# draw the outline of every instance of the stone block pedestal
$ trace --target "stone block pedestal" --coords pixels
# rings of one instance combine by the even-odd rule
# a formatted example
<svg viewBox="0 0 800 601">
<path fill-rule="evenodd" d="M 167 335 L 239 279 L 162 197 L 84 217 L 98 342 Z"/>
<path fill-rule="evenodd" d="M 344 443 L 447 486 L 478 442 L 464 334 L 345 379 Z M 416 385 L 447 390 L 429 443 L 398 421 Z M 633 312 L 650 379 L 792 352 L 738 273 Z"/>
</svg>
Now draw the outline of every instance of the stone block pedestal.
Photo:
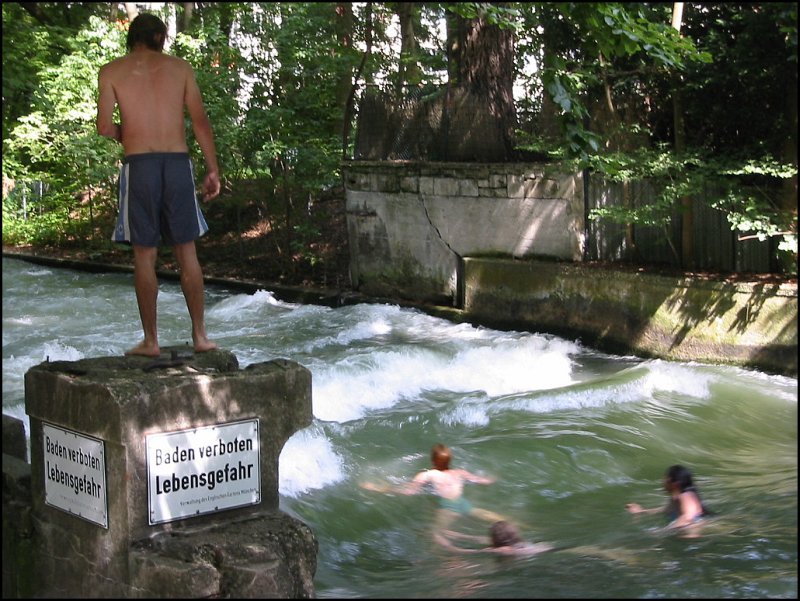
<svg viewBox="0 0 800 601">
<path fill-rule="evenodd" d="M 240 368 L 234 354 L 220 350 L 197 354 L 184 347 L 165 348 L 158 359 L 127 356 L 41 363 L 25 374 L 25 399 L 31 434 L 30 489 L 34 570 L 24 588 L 42 597 L 313 597 L 313 577 L 316 566 L 317 541 L 306 525 L 279 511 L 278 466 L 280 452 L 291 435 L 312 423 L 311 373 L 299 364 L 280 359 Z"/>
</svg>

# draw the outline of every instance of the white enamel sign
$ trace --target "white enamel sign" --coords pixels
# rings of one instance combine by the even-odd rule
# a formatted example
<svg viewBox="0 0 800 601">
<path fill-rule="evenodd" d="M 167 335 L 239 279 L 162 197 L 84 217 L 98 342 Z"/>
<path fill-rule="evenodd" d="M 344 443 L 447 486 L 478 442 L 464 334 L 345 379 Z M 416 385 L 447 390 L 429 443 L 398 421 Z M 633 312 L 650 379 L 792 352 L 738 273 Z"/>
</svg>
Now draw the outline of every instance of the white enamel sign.
<svg viewBox="0 0 800 601">
<path fill-rule="evenodd" d="M 104 441 L 43 423 L 44 470 L 45 486 L 45 503 L 108 529 L 108 516 Z"/>
<path fill-rule="evenodd" d="M 151 525 L 259 503 L 261 498 L 259 419 L 244 421 L 172 432 L 147 435 L 146 440 L 149 521 Z"/>
</svg>

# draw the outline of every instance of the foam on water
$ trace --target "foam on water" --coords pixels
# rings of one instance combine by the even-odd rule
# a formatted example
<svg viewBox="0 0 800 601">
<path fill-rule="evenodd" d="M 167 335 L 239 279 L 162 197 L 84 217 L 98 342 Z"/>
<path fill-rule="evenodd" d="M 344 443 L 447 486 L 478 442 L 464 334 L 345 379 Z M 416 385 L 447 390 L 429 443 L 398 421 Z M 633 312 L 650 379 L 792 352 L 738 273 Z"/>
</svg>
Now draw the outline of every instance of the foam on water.
<svg viewBox="0 0 800 601">
<path fill-rule="evenodd" d="M 475 407 L 467 398 L 448 416 L 453 423 L 463 419 L 465 423 L 488 423 L 491 415 L 514 411 L 530 413 L 548 413 L 566 410 L 602 407 L 613 404 L 622 404 L 646 401 L 653 407 L 670 406 L 671 412 L 676 410 L 668 401 L 660 402 L 658 398 L 666 392 L 669 399 L 677 395 L 688 397 L 700 402 L 710 395 L 709 384 L 714 378 L 686 365 L 669 363 L 658 360 L 647 361 L 634 367 L 628 367 L 613 375 L 584 382 L 575 382 L 569 379 L 564 371 L 555 369 L 568 357 L 556 354 L 550 358 L 553 367 L 544 362 L 543 368 L 553 386 L 530 387 L 522 391 L 498 391 L 487 390 L 494 398 L 487 403 L 482 400 Z"/>
<path fill-rule="evenodd" d="M 54 272 L 49 269 L 41 267 L 31 267 L 22 271 L 25 276 L 37 277 L 35 278 L 41 277 L 52 276 Z"/>
<path fill-rule="evenodd" d="M 71 346 L 66 346 L 54 341 L 53 343 L 46 343 L 42 351 L 44 356 L 43 360 L 48 360 L 48 356 L 50 361 L 74 361 L 85 358 L 85 356 L 81 351 Z"/>
<path fill-rule="evenodd" d="M 253 315 L 272 307 L 291 308 L 295 305 L 281 301 L 275 298 L 274 293 L 260 289 L 252 294 L 236 294 L 223 299 L 207 309 L 207 316 L 224 321 L 230 320 L 239 321 L 252 319 Z"/>
<path fill-rule="evenodd" d="M 372 410 L 389 408 L 404 398 L 418 394 L 426 384 L 417 377 L 421 365 L 425 364 L 429 370 L 442 360 L 430 351 L 409 349 L 405 351 L 375 351 L 346 358 L 329 367 L 322 367 L 313 374 L 312 397 L 314 416 L 321 420 L 343 422 L 359 419 Z"/>
<path fill-rule="evenodd" d="M 11 318 L 2 320 L 6 323 L 16 325 L 23 325 L 27 326 L 32 325 L 33 321 L 30 316 L 20 316 L 22 317 Z"/>
<path fill-rule="evenodd" d="M 303 347 L 304 352 L 311 352 L 316 349 L 334 346 L 346 346 L 354 342 L 364 340 L 368 340 L 385 336 L 392 332 L 392 327 L 385 318 L 377 317 L 377 318 L 365 321 L 360 321 L 353 326 L 342 330 L 330 335 L 313 339 L 307 342 Z"/>
<path fill-rule="evenodd" d="M 443 424 L 452 425 L 460 424 L 465 426 L 478 427 L 484 427 L 490 424 L 490 420 L 489 413 L 486 406 L 486 397 L 479 397 L 475 403 L 474 396 L 461 401 L 453 408 L 441 415 L 440 419 Z"/>
<path fill-rule="evenodd" d="M 13 356 L 3 361 L 3 412 L 11 414 L 23 421 L 27 436 L 30 430 L 29 419 L 24 409 L 24 374 L 31 368 L 45 361 L 74 361 L 84 358 L 83 353 L 73 347 L 63 345 L 57 342 L 47 342 L 26 356 L 18 357 Z"/>
<path fill-rule="evenodd" d="M 374 410 L 385 409 L 405 400 L 412 400 L 427 391 L 440 390 L 462 392 L 482 391 L 492 396 L 564 386 L 571 382 L 572 362 L 569 355 L 575 347 L 562 341 L 552 343 L 541 337 L 529 335 L 511 341 L 485 342 L 485 346 L 477 348 L 462 347 L 454 352 L 446 350 L 441 344 L 435 349 L 412 345 L 392 350 L 371 350 L 354 353 L 315 371 L 312 391 L 314 415 L 321 420 L 342 422 L 358 419 Z"/>
<path fill-rule="evenodd" d="M 286 496 L 295 497 L 314 489 L 319 489 L 344 479 L 344 461 L 335 451 L 332 444 L 320 428 L 312 426 L 294 434 L 284 446 L 279 459 L 279 493 Z"/>
<path fill-rule="evenodd" d="M 3 403 L 4 411 L 8 406 L 22 405 L 24 401 L 24 375 L 32 367 L 46 361 L 74 361 L 84 358 L 85 354 L 72 346 L 63 344 L 57 341 L 48 341 L 41 344 L 37 344 L 26 350 L 25 354 L 19 355 L 10 355 L 3 360 Z"/>
</svg>

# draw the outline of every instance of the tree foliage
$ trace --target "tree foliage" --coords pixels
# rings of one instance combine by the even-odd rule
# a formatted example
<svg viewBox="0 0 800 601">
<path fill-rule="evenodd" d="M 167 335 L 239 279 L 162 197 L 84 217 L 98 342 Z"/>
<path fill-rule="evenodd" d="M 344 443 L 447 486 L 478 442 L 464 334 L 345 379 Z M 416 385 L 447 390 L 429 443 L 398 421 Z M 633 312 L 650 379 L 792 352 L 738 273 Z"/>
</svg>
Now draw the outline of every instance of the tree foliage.
<svg viewBox="0 0 800 601">
<path fill-rule="evenodd" d="M 429 90 L 458 76 L 443 25 L 449 19 L 481 19 L 513 38 L 517 148 L 563 160 L 623 182 L 645 177 L 663 182 L 663 193 L 647 207 L 597 210 L 591 217 L 627 223 L 667 224 L 679 214 L 679 197 L 712 185 L 720 192 L 709 201 L 730 213 L 731 228 L 746 236 L 780 239 L 781 248 L 796 258 L 797 220 L 797 5 L 789 2 L 687 4 L 680 33 L 670 26 L 671 3 L 395 3 L 232 3 L 200 2 L 188 13 L 185 3 L 167 3 L 160 9 L 165 21 L 180 24 L 167 49 L 194 65 L 214 131 L 227 188 L 246 178 L 270 182 L 260 198 L 264 204 L 280 196 L 289 206 L 284 222 L 289 248 L 313 234 L 300 218 L 307 199 L 341 183 L 340 160 L 351 151 L 348 135 L 365 89 L 370 86 L 396 90 Z M 56 243 L 70 238 L 107 237 L 102 224 L 115 214 L 114 187 L 120 147 L 94 133 L 97 69 L 123 53 L 127 16 L 117 3 L 73 2 L 8 3 L 3 3 L 3 237 L 5 243 Z M 681 87 L 686 137 L 685 153 L 676 154 L 672 99 L 677 81 Z"/>
</svg>

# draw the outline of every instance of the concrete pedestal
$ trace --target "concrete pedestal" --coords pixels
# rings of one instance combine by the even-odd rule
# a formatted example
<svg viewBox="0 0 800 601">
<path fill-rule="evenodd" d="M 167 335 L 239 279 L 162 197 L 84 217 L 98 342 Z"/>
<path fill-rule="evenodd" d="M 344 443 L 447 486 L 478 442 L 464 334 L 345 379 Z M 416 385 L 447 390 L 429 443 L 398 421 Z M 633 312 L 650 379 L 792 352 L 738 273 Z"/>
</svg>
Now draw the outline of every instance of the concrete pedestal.
<svg viewBox="0 0 800 601">
<path fill-rule="evenodd" d="M 35 571 L 29 592 L 43 597 L 312 597 L 317 544 L 311 530 L 278 510 L 278 457 L 289 436 L 312 423 L 311 372 L 294 362 L 280 359 L 239 368 L 234 354 L 220 350 L 195 355 L 188 347 L 164 348 L 161 358 L 113 357 L 41 363 L 25 374 L 25 399 L 31 434 L 30 491 Z"/>
</svg>

